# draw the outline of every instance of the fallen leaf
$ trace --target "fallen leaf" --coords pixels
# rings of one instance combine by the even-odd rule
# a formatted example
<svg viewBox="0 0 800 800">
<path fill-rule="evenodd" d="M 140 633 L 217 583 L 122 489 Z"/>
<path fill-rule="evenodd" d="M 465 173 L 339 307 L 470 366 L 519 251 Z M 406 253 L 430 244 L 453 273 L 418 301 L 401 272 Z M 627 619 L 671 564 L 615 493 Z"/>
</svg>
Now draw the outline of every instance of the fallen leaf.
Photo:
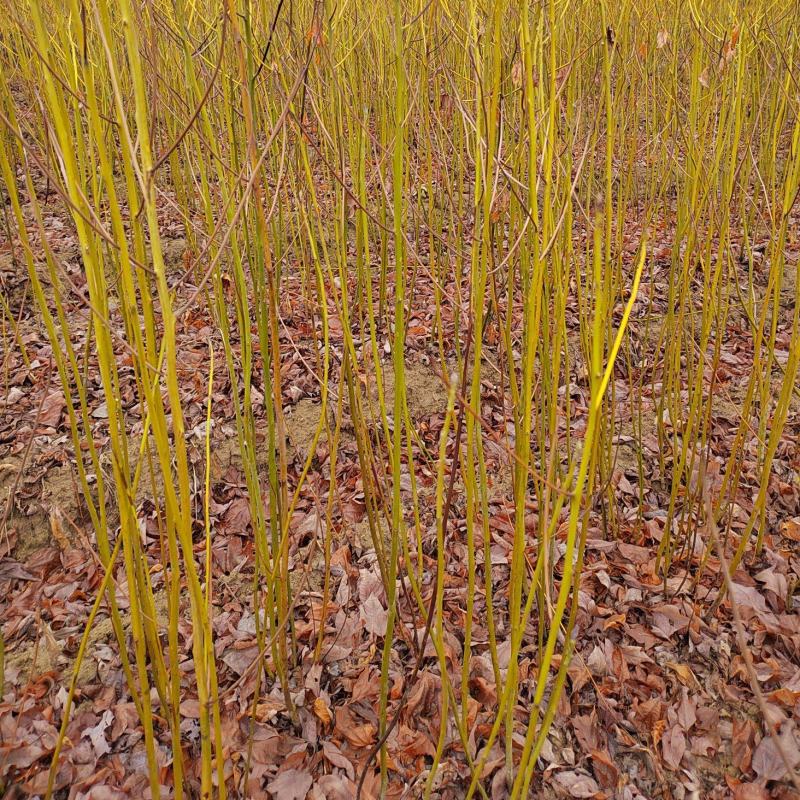
<svg viewBox="0 0 800 800">
<path fill-rule="evenodd" d="M 693 686 L 697 685 L 697 680 L 692 671 L 691 668 L 684 664 L 668 661 L 664 663 L 666 666 L 674 671 L 681 683 L 687 686 Z"/>
<path fill-rule="evenodd" d="M 684 730 L 688 732 L 696 721 L 696 706 L 694 700 L 688 696 L 688 692 L 684 689 L 682 694 L 682 698 L 677 709 L 677 715 L 678 721 Z"/>
<path fill-rule="evenodd" d="M 112 725 L 114 721 L 114 713 L 109 709 L 107 709 L 97 724 L 84 730 L 82 734 L 82 738 L 89 738 L 96 755 L 99 758 L 110 752 L 110 746 L 106 738 L 105 733 L 106 729 Z"/>
<path fill-rule="evenodd" d="M 750 587 L 735 583 L 731 583 L 731 595 L 733 600 L 737 605 L 740 611 L 751 612 L 742 614 L 744 620 L 749 619 L 755 615 L 764 614 L 768 614 L 769 610 L 763 597 L 756 587 Z"/>
<path fill-rule="evenodd" d="M 66 405 L 63 393 L 58 390 L 47 395 L 44 399 L 38 419 L 39 424 L 48 427 L 57 427 L 60 421 L 62 413 Z"/>
<path fill-rule="evenodd" d="M 604 737 L 597 722 L 596 712 L 592 710 L 592 714 L 575 716 L 571 721 L 572 727 L 579 744 L 586 751 L 599 751 L 605 746 Z"/>
<path fill-rule="evenodd" d="M 322 723 L 325 726 L 331 725 L 332 717 L 329 707 L 323 697 L 316 697 L 313 703 L 313 709 L 314 713 Z"/>
<path fill-rule="evenodd" d="M 665 763 L 673 769 L 677 770 L 686 751 L 686 739 L 682 728 L 678 725 L 673 725 L 664 735 L 661 740 L 662 752 Z"/>
<path fill-rule="evenodd" d="M 353 779 L 344 777 L 340 775 L 331 774 L 320 776 L 315 783 L 315 788 L 320 790 L 325 800 L 351 800 L 355 797 L 356 791 L 356 787 Z M 364 798 L 374 796 L 365 789 L 362 793 Z M 365 782 L 365 788 L 369 784 Z"/>
<path fill-rule="evenodd" d="M 743 718 L 734 718 L 732 729 L 732 760 L 733 764 L 741 773 L 745 773 L 749 771 L 751 765 L 752 753 L 752 747 L 755 736 L 755 726 L 751 719 Z"/>
<path fill-rule="evenodd" d="M 469 687 L 474 697 L 486 708 L 491 708 L 495 706 L 497 702 L 497 695 L 493 684 L 488 681 L 481 676 L 475 676 L 469 679 Z"/>
<path fill-rule="evenodd" d="M 596 781 L 590 776 L 573 771 L 565 771 L 559 773 L 555 776 L 555 780 L 569 792 L 572 797 L 581 798 L 588 798 L 592 797 L 599 791 L 599 787 Z"/>
<path fill-rule="evenodd" d="M 733 800 L 768 800 L 769 796 L 765 786 L 761 783 L 745 783 L 739 782 L 726 776 L 727 781 L 732 793 Z"/>
<path fill-rule="evenodd" d="M 625 623 L 627 615 L 623 613 L 613 615 L 606 620 L 603 626 L 603 630 L 607 630 L 611 628 L 617 628 L 621 627 Z"/>
<path fill-rule="evenodd" d="M 322 748 L 324 756 L 332 765 L 345 770 L 349 779 L 354 781 L 355 775 L 355 770 L 351 762 L 333 742 L 327 740 L 322 742 Z"/>
<path fill-rule="evenodd" d="M 752 758 L 752 769 L 761 780 L 782 780 L 787 771 L 786 766 L 777 747 L 773 736 L 766 734 L 756 748 Z M 780 735 L 782 745 L 792 767 L 800 763 L 800 749 L 793 733 L 792 726 L 788 722 Z"/>
<path fill-rule="evenodd" d="M 374 594 L 370 594 L 361 607 L 361 616 L 367 631 L 372 634 L 378 636 L 384 636 L 385 634 L 388 621 L 388 613 Z"/>
<path fill-rule="evenodd" d="M 619 776 L 619 771 L 607 751 L 596 751 L 591 752 L 592 768 L 594 773 L 600 785 L 606 789 L 613 789 L 617 787 Z"/>
<path fill-rule="evenodd" d="M 794 541 L 800 541 L 800 517 L 795 517 L 785 520 L 781 525 L 781 534 L 785 537 Z"/>
<path fill-rule="evenodd" d="M 221 522 L 221 526 L 227 533 L 244 533 L 251 520 L 249 504 L 245 497 L 238 497 L 233 500 L 223 516 Z"/>
<path fill-rule="evenodd" d="M 275 800 L 305 800 L 306 796 L 312 785 L 313 781 L 311 774 L 305 770 L 291 769 L 287 769 L 268 784 L 267 789 Z"/>
<path fill-rule="evenodd" d="M 50 511 L 49 519 L 51 532 L 54 539 L 61 549 L 65 551 L 70 548 L 70 542 L 64 531 L 62 521 L 63 515 L 60 509 L 53 507 Z"/>
<path fill-rule="evenodd" d="M 376 733 L 376 729 L 374 725 L 370 723 L 354 726 L 344 731 L 343 735 L 352 746 L 359 748 L 363 748 L 371 746 L 374 742 Z"/>
</svg>

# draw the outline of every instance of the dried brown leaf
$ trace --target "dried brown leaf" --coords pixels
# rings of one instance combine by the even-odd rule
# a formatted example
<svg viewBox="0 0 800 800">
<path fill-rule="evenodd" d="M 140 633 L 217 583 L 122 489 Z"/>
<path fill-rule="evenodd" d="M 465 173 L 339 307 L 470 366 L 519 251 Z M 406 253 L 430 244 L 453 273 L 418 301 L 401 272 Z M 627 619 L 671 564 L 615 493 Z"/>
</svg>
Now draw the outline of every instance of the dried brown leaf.
<svg viewBox="0 0 800 800">
<path fill-rule="evenodd" d="M 292 769 L 286 769 L 268 784 L 267 789 L 275 800 L 304 800 L 313 783 L 313 779 L 310 773 L 304 770 Z"/>
</svg>

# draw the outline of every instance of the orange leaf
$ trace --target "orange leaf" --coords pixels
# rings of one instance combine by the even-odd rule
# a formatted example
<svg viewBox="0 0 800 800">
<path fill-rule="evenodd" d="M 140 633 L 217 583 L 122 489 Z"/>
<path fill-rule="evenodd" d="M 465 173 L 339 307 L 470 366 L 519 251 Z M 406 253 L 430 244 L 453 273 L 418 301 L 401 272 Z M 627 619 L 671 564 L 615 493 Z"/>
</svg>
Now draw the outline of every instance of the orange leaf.
<svg viewBox="0 0 800 800">
<path fill-rule="evenodd" d="M 654 745 L 658 745 L 661 739 L 665 729 L 666 725 L 666 721 L 662 719 L 658 719 L 655 723 L 652 730 L 652 734 Z"/>
<path fill-rule="evenodd" d="M 785 520 L 781 525 L 781 533 L 784 537 L 794 541 L 800 541 L 800 517 L 796 517 Z"/>
<path fill-rule="evenodd" d="M 613 615 L 606 620 L 603 627 L 605 631 L 606 630 L 619 627 L 625 623 L 627 614 L 623 613 Z"/>
<path fill-rule="evenodd" d="M 314 713 L 322 723 L 325 726 L 331 725 L 332 720 L 332 716 L 329 708 L 325 700 L 321 697 L 316 697 L 313 703 L 313 709 Z"/>
<path fill-rule="evenodd" d="M 687 665 L 673 662 L 665 662 L 665 665 L 674 671 L 681 683 L 688 686 L 697 684 L 697 680 L 692 671 Z"/>
<path fill-rule="evenodd" d="M 376 730 L 375 726 L 370 723 L 358 725 L 343 731 L 343 735 L 352 746 L 361 748 L 368 747 L 373 744 L 375 738 Z"/>
</svg>

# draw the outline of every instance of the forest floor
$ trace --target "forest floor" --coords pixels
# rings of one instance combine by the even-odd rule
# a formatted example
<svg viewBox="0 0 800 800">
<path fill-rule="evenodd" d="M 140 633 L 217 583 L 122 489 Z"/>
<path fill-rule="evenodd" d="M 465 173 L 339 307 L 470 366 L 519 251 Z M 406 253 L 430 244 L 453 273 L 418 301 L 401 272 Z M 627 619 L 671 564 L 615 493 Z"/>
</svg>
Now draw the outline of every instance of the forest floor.
<svg viewBox="0 0 800 800">
<path fill-rule="evenodd" d="M 670 462 L 656 431 L 658 397 L 644 392 L 642 423 L 632 411 L 630 376 L 617 371 L 613 396 L 614 426 L 613 515 L 591 515 L 576 627 L 577 645 L 558 712 L 539 759 L 534 797 L 797 800 L 774 740 L 766 732 L 733 622 L 731 597 L 718 604 L 720 565 L 710 539 L 702 525 L 677 555 L 666 583 L 656 572 L 656 553 L 667 517 Z M 366 519 L 355 440 L 345 421 L 337 461 L 337 511 L 332 535 L 331 604 L 326 620 L 319 620 L 324 576 L 321 540 L 328 481 L 328 443 L 321 439 L 292 523 L 290 544 L 297 664 L 291 679 L 298 718 L 292 721 L 279 688 L 268 687 L 253 710 L 257 649 L 252 605 L 253 543 L 227 373 L 218 367 L 213 385 L 212 480 L 214 619 L 227 773 L 245 797 L 353 799 L 356 782 L 376 738 L 381 644 L 387 604 Z M 103 573 L 79 485 L 64 398 L 15 240 L 0 240 L 0 284 L 18 331 L 7 325 L 0 397 L 0 620 L 5 641 L 5 681 L 0 709 L 0 782 L 8 799 L 43 793 L 78 645 Z M 733 599 L 743 620 L 758 682 L 786 750 L 800 762 L 800 414 L 796 395 L 773 467 L 762 551 L 748 556 L 733 576 Z M 107 609 L 103 606 L 93 628 L 56 782 L 63 797 L 99 800 L 149 796 L 142 731 L 124 679 Z M 426 597 L 433 586 L 433 459 L 447 401 L 435 335 L 430 278 L 422 268 L 416 272 L 406 350 L 408 403 L 416 434 L 414 461 L 428 564 L 424 565 Z M 321 413 L 314 315 L 295 276 L 288 276 L 281 295 L 283 386 L 293 481 L 297 479 Z M 390 739 L 390 797 L 420 797 L 438 738 L 441 688 L 435 654 L 431 647 Z M 197 520 L 202 520 L 206 386 L 210 337 L 220 366 L 225 360 L 207 313 L 200 308 L 179 318 L 180 363 L 190 453 L 196 473 Z M 725 463 L 752 362 L 752 337 L 745 316 L 730 313 L 715 388 L 719 395 L 709 429 L 707 474 L 712 485 Z M 513 417 L 509 390 L 502 380 L 500 336 L 490 324 L 482 389 L 483 417 L 493 423 L 485 452 L 489 476 L 510 474 L 507 437 Z M 501 669 L 506 669 L 510 646 L 504 613 L 513 527 L 513 503 L 509 481 L 497 480 L 490 497 L 491 562 Z M 467 564 L 463 502 L 456 502 L 446 548 L 445 613 L 447 657 L 456 673 L 462 660 Z M 474 742 L 486 737 L 498 700 L 487 644 L 485 595 L 480 585 L 475 596 L 467 726 Z M 87 292 L 70 223 L 58 196 L 50 195 L 44 222 L 67 289 L 65 310 L 73 330 L 87 334 Z M 165 607 L 162 547 L 154 488 L 143 480 L 138 504 L 141 533 L 150 557 L 157 611 Z M 390 703 L 396 708 L 415 658 L 413 644 L 425 621 L 404 599 L 395 656 L 409 669 L 394 671 Z M 435 791 L 441 800 L 462 798 L 469 770 L 456 734 L 445 748 Z M 756 439 L 747 442 L 740 490 L 729 533 L 735 543 L 757 493 Z M 653 270 L 643 288 L 656 315 L 664 311 L 669 242 L 654 247 Z M 90 352 L 86 370 L 95 441 L 102 451 L 109 439 L 100 384 Z M 191 659 L 186 659 L 183 713 L 187 754 L 199 741 L 198 705 L 193 693 Z M 796 252 L 789 259 L 776 341 L 779 362 L 788 348 Z M 178 220 L 163 227 L 174 277 L 193 262 Z M 487 763 L 484 786 L 493 800 L 507 796 L 504 748 L 499 742 Z M 658 363 L 657 338 L 636 313 L 630 331 L 640 362 Z M 131 369 L 119 387 L 129 413 L 131 442 L 143 430 Z M 532 621 L 518 668 L 533 693 L 538 630 Z M 581 436 L 588 395 L 578 375 L 571 387 L 576 436 Z M 164 720 L 155 720 L 167 775 L 170 734 Z M 331 307 L 331 346 L 341 354 L 341 325 Z M 363 797 L 377 797 L 379 779 L 370 768 Z M 444 308 L 444 341 L 453 343 L 453 321 Z M 531 711 L 524 691 L 515 712 L 523 722 Z M 320 624 L 324 626 L 321 662 L 312 657 Z M 120 608 L 126 611 L 126 584 L 117 582 Z M 404 494 L 411 496 L 412 475 L 400 476 Z M 263 409 L 263 385 L 253 384 L 255 401 Z M 334 421 L 338 386 L 334 379 L 330 413 Z M 567 322 L 577 348 L 579 320 Z M 526 523 L 536 529 L 535 508 Z"/>
</svg>

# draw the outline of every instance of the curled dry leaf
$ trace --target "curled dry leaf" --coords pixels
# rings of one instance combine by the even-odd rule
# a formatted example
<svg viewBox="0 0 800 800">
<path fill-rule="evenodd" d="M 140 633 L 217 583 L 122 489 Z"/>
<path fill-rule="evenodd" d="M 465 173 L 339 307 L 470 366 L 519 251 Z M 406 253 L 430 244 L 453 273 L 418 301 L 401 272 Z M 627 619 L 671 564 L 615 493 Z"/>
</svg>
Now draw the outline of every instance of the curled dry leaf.
<svg viewBox="0 0 800 800">
<path fill-rule="evenodd" d="M 58 426 L 63 412 L 66 406 L 64 394 L 60 391 L 54 391 L 47 395 L 43 402 L 38 421 L 40 425 L 54 428 Z"/>
<path fill-rule="evenodd" d="M 786 538 L 800 542 L 800 517 L 786 519 L 781 525 L 780 532 Z"/>
<path fill-rule="evenodd" d="M 681 664 L 674 662 L 666 662 L 666 666 L 673 670 L 681 683 L 686 686 L 693 686 L 697 685 L 697 680 L 689 665 Z"/>
<path fill-rule="evenodd" d="M 314 713 L 324 726 L 329 726 L 332 722 L 332 717 L 330 709 L 324 698 L 320 697 L 316 697 L 313 703 L 313 709 Z"/>
<path fill-rule="evenodd" d="M 350 727 L 342 732 L 344 737 L 348 743 L 357 748 L 365 748 L 370 746 L 374 743 L 376 734 L 376 727 L 370 723 Z"/>
<path fill-rule="evenodd" d="M 749 771 L 751 765 L 752 755 L 756 729 L 752 720 L 745 718 L 734 718 L 733 723 L 732 752 L 732 760 L 734 765 L 740 772 L 745 773 Z"/>
<path fill-rule="evenodd" d="M 600 788 L 597 782 L 591 776 L 574 771 L 566 771 L 558 773 L 555 777 L 556 781 L 569 792 L 570 796 L 577 798 L 591 798 L 598 792 Z"/>
<path fill-rule="evenodd" d="M 352 778 L 339 775 L 330 774 L 321 776 L 315 783 L 312 789 L 312 797 L 316 800 L 350 800 L 355 796 L 356 790 L 356 786 Z M 364 793 L 365 799 L 368 795 Z"/>
</svg>

